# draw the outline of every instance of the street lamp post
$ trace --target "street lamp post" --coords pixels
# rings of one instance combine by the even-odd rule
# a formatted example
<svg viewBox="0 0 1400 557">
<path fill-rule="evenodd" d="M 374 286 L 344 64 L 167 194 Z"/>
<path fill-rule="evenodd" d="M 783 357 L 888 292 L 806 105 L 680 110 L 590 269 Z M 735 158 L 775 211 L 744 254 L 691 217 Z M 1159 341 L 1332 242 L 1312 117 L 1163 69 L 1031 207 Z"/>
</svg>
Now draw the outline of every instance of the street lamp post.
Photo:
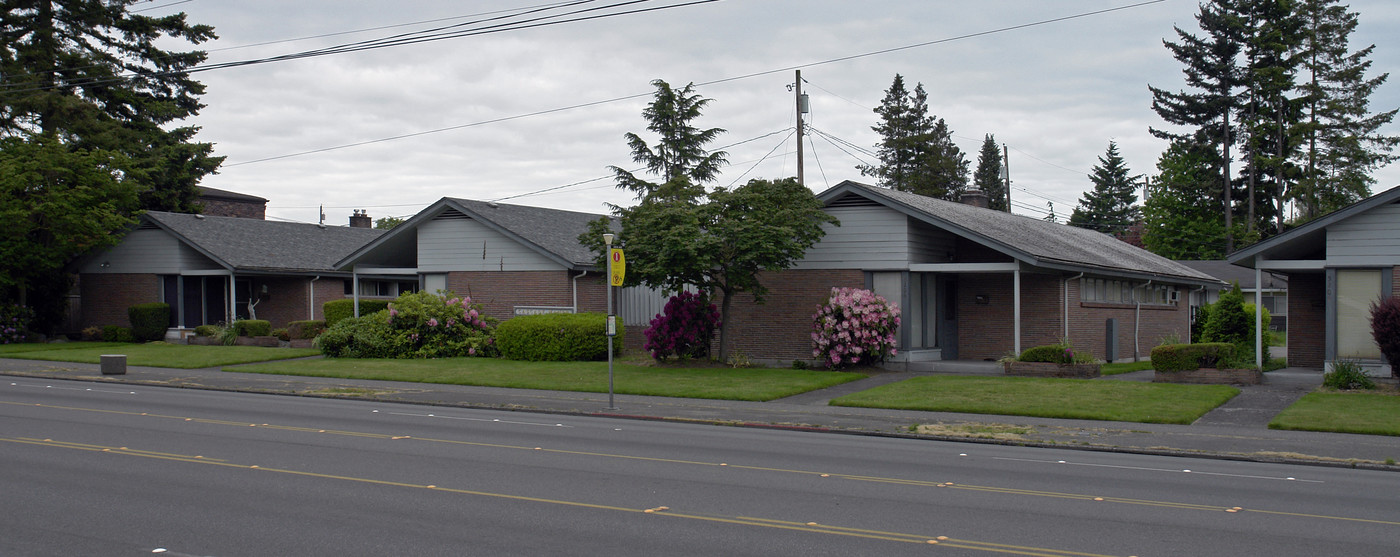
<svg viewBox="0 0 1400 557">
<path fill-rule="evenodd" d="M 606 246 L 605 253 L 609 254 L 607 260 L 607 275 L 605 283 L 607 294 L 607 314 L 605 328 L 607 339 L 609 382 L 609 401 L 606 410 L 618 410 L 614 400 L 614 380 L 613 357 L 613 347 L 616 323 L 613 308 L 611 275 L 612 267 L 611 247 L 615 236 L 610 233 L 604 233 L 603 238 Z"/>
</svg>

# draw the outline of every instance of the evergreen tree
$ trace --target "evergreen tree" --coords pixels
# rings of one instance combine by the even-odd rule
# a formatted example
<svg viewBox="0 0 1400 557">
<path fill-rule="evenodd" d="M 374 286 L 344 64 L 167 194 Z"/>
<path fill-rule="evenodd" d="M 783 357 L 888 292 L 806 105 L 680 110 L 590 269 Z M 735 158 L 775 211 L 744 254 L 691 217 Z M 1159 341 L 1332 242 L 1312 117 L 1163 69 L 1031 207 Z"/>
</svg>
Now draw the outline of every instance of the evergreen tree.
<svg viewBox="0 0 1400 557">
<path fill-rule="evenodd" d="M 1202 260 L 1221 259 L 1225 253 L 1223 216 L 1213 203 L 1201 203 L 1218 190 L 1219 153 L 1210 145 L 1196 145 L 1187 140 L 1173 142 L 1161 156 L 1157 165 L 1159 174 L 1145 196 L 1142 210 L 1144 221 L 1143 244 L 1149 251 L 1170 259 Z"/>
<path fill-rule="evenodd" d="M 164 16 L 145 16 L 127 10 L 139 0 L 0 0 L 0 75 L 4 75 L 4 87 L 0 89 L 0 134 L 11 136 L 46 136 L 57 139 L 73 150 L 107 150 L 120 155 L 123 175 L 137 185 L 142 208 L 154 210 L 197 211 L 197 182 L 220 165 L 223 157 L 212 157 L 212 144 L 191 141 L 199 128 L 176 123 L 197 114 L 202 105 L 197 98 L 205 89 L 185 72 L 205 59 L 203 51 L 178 52 L 159 48 L 167 38 L 198 44 L 216 37 L 211 26 L 188 24 L 183 13 Z"/>
<path fill-rule="evenodd" d="M 1376 46 L 1371 45 L 1354 52 L 1349 51 L 1349 37 L 1358 24 L 1358 15 L 1334 0 L 1300 0 L 1298 7 L 1302 21 L 1302 43 L 1297 58 L 1303 82 L 1299 86 L 1300 139 L 1303 153 L 1298 183 L 1286 195 L 1298 205 L 1301 221 L 1310 220 L 1368 196 L 1374 180 L 1370 172 L 1397 159 L 1391 153 L 1400 138 L 1380 135 L 1378 129 L 1394 120 L 1397 110 L 1370 114 L 1369 97 L 1388 77 L 1388 73 L 1366 77 L 1372 62 L 1368 59 Z"/>
<path fill-rule="evenodd" d="M 979 153 L 978 164 L 973 176 L 973 186 L 987 194 L 990 200 L 989 207 L 994 210 L 1010 212 L 1005 183 L 1002 178 L 1002 151 L 997 147 L 993 134 L 986 134 Z"/>
<path fill-rule="evenodd" d="M 921 83 L 917 84 L 913 92 L 907 90 L 902 76 L 897 73 L 881 104 L 875 111 L 880 117 L 880 123 L 872 128 L 882 137 L 877 149 L 878 165 L 863 165 L 858 167 L 863 175 L 877 177 L 880 186 L 937 198 L 955 200 L 967 186 L 968 162 L 961 151 L 952 141 L 952 133 L 943 119 L 936 118 L 928 114 L 927 95 Z"/>
<path fill-rule="evenodd" d="M 1130 175 L 1129 170 L 1115 143 L 1111 141 L 1105 154 L 1099 158 L 1099 164 L 1094 167 L 1089 177 L 1094 185 L 1093 190 L 1086 192 L 1070 216 L 1068 224 L 1114 235 L 1122 234 L 1140 218 L 1140 211 L 1136 204 L 1138 199 L 1136 191 L 1142 179 L 1142 175 Z"/>
<path fill-rule="evenodd" d="M 659 178 L 660 182 L 651 182 L 637 177 L 631 172 L 615 166 L 609 168 L 614 172 L 619 188 L 633 190 L 639 200 L 658 195 L 673 199 L 692 198 L 703 195 L 705 184 L 714 180 L 725 163 L 727 154 L 722 151 L 707 152 L 705 146 L 726 131 L 718 128 L 700 129 L 691 125 L 710 101 L 694 92 L 693 84 L 687 84 L 683 89 L 675 89 L 659 78 L 651 83 L 657 89 L 653 99 L 643 111 L 643 116 L 648 122 L 647 129 L 660 137 L 654 148 L 635 133 L 628 132 L 624 136 L 632 152 L 633 161 L 645 166 L 648 173 Z"/>
<path fill-rule="evenodd" d="M 1182 65 L 1186 83 L 1193 91 L 1172 92 L 1149 86 L 1153 99 L 1153 108 L 1161 118 L 1171 124 L 1188 127 L 1185 132 L 1151 129 L 1152 135 L 1174 141 L 1189 141 L 1198 146 L 1211 145 L 1217 152 L 1216 160 L 1221 161 L 1219 172 L 1214 178 L 1214 195 L 1225 221 L 1226 251 L 1233 251 L 1234 240 L 1230 232 L 1236 201 L 1230 170 L 1231 146 L 1234 141 L 1232 119 L 1240 102 L 1239 91 L 1243 82 L 1242 69 L 1237 65 L 1243 42 L 1244 21 L 1239 12 L 1238 0 L 1207 0 L 1201 4 L 1196 20 L 1205 37 L 1198 37 L 1176 26 L 1179 42 L 1163 42 Z M 1210 197 L 1202 197 L 1194 202 L 1205 202 Z"/>
<path fill-rule="evenodd" d="M 1295 102 L 1289 96 L 1295 85 L 1296 66 L 1295 53 L 1301 41 L 1301 21 L 1294 11 L 1292 0 L 1254 0 L 1240 4 L 1244 21 L 1242 80 L 1245 92 L 1240 109 L 1240 157 L 1243 161 L 1242 176 L 1245 204 L 1245 234 L 1254 237 L 1276 233 L 1280 228 L 1283 194 L 1287 184 L 1296 173 L 1292 162 L 1296 157 L 1298 143 Z"/>
</svg>

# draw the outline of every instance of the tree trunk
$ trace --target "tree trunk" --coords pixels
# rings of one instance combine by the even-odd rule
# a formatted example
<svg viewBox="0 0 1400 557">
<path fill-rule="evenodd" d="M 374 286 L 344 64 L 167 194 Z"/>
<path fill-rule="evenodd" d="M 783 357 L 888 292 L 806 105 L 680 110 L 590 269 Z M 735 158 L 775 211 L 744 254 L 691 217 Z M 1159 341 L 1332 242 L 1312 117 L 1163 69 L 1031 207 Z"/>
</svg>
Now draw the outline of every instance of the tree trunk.
<svg viewBox="0 0 1400 557">
<path fill-rule="evenodd" d="M 725 289 L 721 289 L 723 296 L 721 304 L 720 313 L 721 324 L 720 328 L 718 358 L 722 362 L 728 362 L 729 352 L 729 335 L 731 323 L 730 312 L 733 292 Z"/>
</svg>

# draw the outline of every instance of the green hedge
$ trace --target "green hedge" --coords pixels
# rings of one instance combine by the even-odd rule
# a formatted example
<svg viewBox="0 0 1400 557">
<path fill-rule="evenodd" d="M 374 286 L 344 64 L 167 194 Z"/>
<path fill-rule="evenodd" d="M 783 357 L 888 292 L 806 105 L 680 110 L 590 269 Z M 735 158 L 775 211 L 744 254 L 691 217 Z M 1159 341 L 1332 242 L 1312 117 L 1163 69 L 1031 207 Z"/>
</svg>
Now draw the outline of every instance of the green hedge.
<svg viewBox="0 0 1400 557">
<path fill-rule="evenodd" d="M 291 339 L 313 339 L 324 331 L 327 328 L 325 320 L 302 320 L 288 322 L 287 333 Z"/>
<path fill-rule="evenodd" d="M 506 359 L 534 361 L 580 361 L 607 359 L 606 315 L 601 313 L 562 314 L 525 315 L 504 321 L 496 329 L 496 345 Z M 619 352 L 623 343 L 623 323 L 619 317 L 617 324 L 618 334 L 614 341 L 614 353 Z"/>
<path fill-rule="evenodd" d="M 102 327 L 101 340 L 107 342 L 137 342 L 130 328 L 114 325 L 107 325 Z"/>
<path fill-rule="evenodd" d="M 235 328 L 237 332 L 237 336 L 246 336 L 250 337 L 257 336 L 271 336 L 271 325 L 270 321 L 264 320 L 237 320 L 235 323 Z"/>
<path fill-rule="evenodd" d="M 341 299 L 323 303 L 323 314 L 325 318 L 325 324 L 327 328 L 334 326 L 338 321 L 348 318 L 354 317 L 354 299 Z M 363 317 L 388 308 L 389 300 L 374 300 L 360 299 L 359 304 L 360 311 L 359 315 Z"/>
<path fill-rule="evenodd" d="M 132 326 L 131 331 L 135 340 L 142 342 L 158 341 L 163 339 L 170 323 L 170 306 L 165 303 L 156 302 L 133 305 L 128 308 L 128 318 Z"/>
<path fill-rule="evenodd" d="M 1041 362 L 1062 364 L 1069 363 L 1065 355 L 1066 346 L 1058 344 L 1052 345 L 1036 346 L 1024 350 L 1019 357 L 1017 361 L 1026 362 Z"/>
<path fill-rule="evenodd" d="M 203 337 L 214 337 L 219 335 L 221 328 L 216 325 L 199 325 L 194 328 L 195 335 Z"/>
<path fill-rule="evenodd" d="M 1195 370 L 1204 367 L 1212 368 L 1217 367 L 1218 363 L 1231 361 L 1235 354 L 1235 345 L 1228 343 L 1198 343 L 1196 344 L 1179 344 L 1163 345 L 1153 348 L 1151 352 L 1151 362 L 1155 371 L 1167 372 Z"/>
</svg>

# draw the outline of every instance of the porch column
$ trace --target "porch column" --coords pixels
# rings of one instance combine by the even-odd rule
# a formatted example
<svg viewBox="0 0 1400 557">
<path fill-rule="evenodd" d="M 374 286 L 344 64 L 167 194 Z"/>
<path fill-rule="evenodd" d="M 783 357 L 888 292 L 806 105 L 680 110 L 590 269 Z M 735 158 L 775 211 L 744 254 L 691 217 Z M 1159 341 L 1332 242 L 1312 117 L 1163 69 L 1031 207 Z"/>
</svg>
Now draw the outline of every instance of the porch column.
<svg viewBox="0 0 1400 557">
<path fill-rule="evenodd" d="M 353 316 L 359 318 L 359 284 L 357 272 L 357 267 L 352 266 L 352 282 Z"/>
<path fill-rule="evenodd" d="M 1255 316 L 1254 314 L 1256 334 L 1255 337 L 1256 361 L 1256 367 L 1261 370 L 1263 369 L 1263 364 L 1266 359 L 1263 354 L 1263 336 L 1264 332 L 1262 328 L 1262 295 L 1263 291 L 1262 272 L 1260 265 L 1260 257 L 1256 255 L 1254 269 L 1255 293 Z"/>
<path fill-rule="evenodd" d="M 1013 311 L 1014 315 L 1013 320 L 1014 349 L 1015 353 L 1019 355 L 1022 351 L 1021 346 L 1021 275 L 1018 262 L 1017 268 L 1013 272 Z"/>
<path fill-rule="evenodd" d="M 236 278 L 234 272 L 230 270 L 229 275 L 228 299 L 226 307 L 227 314 L 225 322 L 231 324 L 236 320 Z"/>
</svg>

